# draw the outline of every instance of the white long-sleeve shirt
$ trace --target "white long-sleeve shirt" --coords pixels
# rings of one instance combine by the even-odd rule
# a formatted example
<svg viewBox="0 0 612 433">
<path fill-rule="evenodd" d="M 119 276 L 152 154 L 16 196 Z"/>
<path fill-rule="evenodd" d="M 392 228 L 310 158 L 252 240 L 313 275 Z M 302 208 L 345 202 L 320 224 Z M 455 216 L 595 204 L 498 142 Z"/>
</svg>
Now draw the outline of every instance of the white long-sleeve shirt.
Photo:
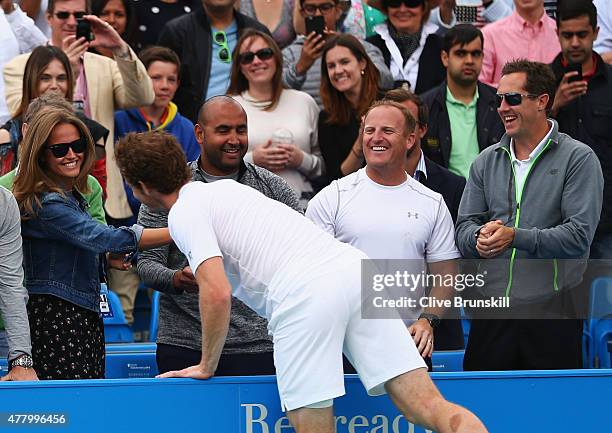
<svg viewBox="0 0 612 433">
<path fill-rule="evenodd" d="M 47 37 L 36 26 L 33 20 L 28 17 L 16 4 L 15 10 L 7 15 L 0 8 L 0 70 L 4 69 L 4 65 L 19 54 L 31 51 L 34 48 L 47 42 Z M 4 94 L 4 81 L 0 79 L 0 125 L 10 119 L 11 115 L 8 110 Z"/>
</svg>

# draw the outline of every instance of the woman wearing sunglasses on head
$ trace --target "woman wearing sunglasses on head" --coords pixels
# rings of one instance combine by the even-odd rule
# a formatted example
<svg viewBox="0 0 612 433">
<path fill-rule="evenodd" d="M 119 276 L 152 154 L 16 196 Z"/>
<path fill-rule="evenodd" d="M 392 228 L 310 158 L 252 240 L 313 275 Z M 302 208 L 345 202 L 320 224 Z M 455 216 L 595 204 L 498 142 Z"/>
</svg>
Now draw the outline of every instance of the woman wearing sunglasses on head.
<svg viewBox="0 0 612 433">
<path fill-rule="evenodd" d="M 319 110 L 313 98 L 304 92 L 284 88 L 282 82 L 282 54 L 274 40 L 266 34 L 255 30 L 247 30 L 240 38 L 233 56 L 231 78 L 228 94 L 233 95 L 246 111 L 248 119 L 248 140 L 251 151 L 246 154 L 245 160 L 274 172 L 283 178 L 296 192 L 300 198 L 300 205 L 304 208 L 313 194 L 312 181 L 322 175 L 323 163 L 318 144 L 317 121 Z"/>
<path fill-rule="evenodd" d="M 380 49 L 398 87 L 398 83 L 407 83 L 410 89 L 417 94 L 421 94 L 443 82 L 446 77 L 446 71 L 441 61 L 442 39 L 438 33 L 441 29 L 435 24 L 428 22 L 431 6 L 427 0 L 367 0 L 370 6 L 378 9 L 387 15 L 387 21 L 374 27 L 376 34 L 365 39 Z"/>
<path fill-rule="evenodd" d="M 319 142 L 327 171 L 327 183 L 356 171 L 364 165 L 360 124 L 362 115 L 378 97 L 378 70 L 367 54 L 362 44 L 354 36 L 347 34 L 340 34 L 327 41 L 322 53 L 320 93 L 324 108 L 319 117 Z"/>
<path fill-rule="evenodd" d="M 140 226 L 113 228 L 95 222 L 86 212 L 87 204 L 82 195 L 88 191 L 87 174 L 95 158 L 93 142 L 85 125 L 71 112 L 65 109 L 48 107 L 43 109 L 32 118 L 20 152 L 20 166 L 12 189 L 21 212 L 25 275 L 25 285 L 29 293 L 28 311 L 31 333 L 33 362 L 40 379 L 80 379 L 104 377 L 104 332 L 100 309 L 98 262 L 100 253 L 108 251 L 120 257 L 142 248 L 150 248 L 168 243 L 170 239 L 167 229 L 144 229 Z"/>
<path fill-rule="evenodd" d="M 75 80 L 69 60 L 61 49 L 50 45 L 36 47 L 29 57 L 25 67 L 23 81 L 21 101 L 11 120 L 0 128 L 0 175 L 7 175 L 12 179 L 14 175 L 14 170 L 18 163 L 19 146 L 22 140 L 23 118 L 30 103 L 36 98 L 44 94 L 53 93 L 60 95 L 72 104 Z M 78 116 L 86 125 L 95 142 L 99 160 L 92 174 L 100 181 L 99 185 L 94 179 L 90 179 L 90 188 L 99 189 L 101 185 L 105 185 L 104 152 L 104 143 L 109 133 L 107 129 L 79 112 Z"/>
</svg>

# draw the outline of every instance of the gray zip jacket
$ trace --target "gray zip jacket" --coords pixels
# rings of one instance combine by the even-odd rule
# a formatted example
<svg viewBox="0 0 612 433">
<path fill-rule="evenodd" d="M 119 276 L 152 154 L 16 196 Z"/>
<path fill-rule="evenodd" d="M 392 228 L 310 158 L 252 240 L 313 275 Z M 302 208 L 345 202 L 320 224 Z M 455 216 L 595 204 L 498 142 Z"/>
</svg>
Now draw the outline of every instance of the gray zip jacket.
<svg viewBox="0 0 612 433">
<path fill-rule="evenodd" d="M 30 331 L 26 307 L 28 299 L 28 294 L 23 284 L 24 279 L 20 213 L 15 199 L 8 190 L 0 185 L 0 310 L 7 334 L 7 338 L 9 350 L 8 359 L 12 360 L 22 355 L 31 355 Z"/>
<path fill-rule="evenodd" d="M 572 286 L 579 280 L 584 263 L 589 254 L 589 249 L 601 215 L 603 191 L 603 177 L 599 160 L 590 147 L 558 131 L 557 121 L 549 120 L 554 125 L 548 142 L 533 163 L 524 183 L 522 195 L 517 194 L 510 154 L 510 138 L 505 133 L 499 143 L 484 150 L 472 164 L 468 181 L 461 200 L 456 228 L 456 243 L 465 258 L 480 258 L 476 248 L 476 234 L 482 225 L 492 220 L 503 220 L 506 226 L 516 228 L 513 244 L 497 258 L 504 260 L 484 260 L 480 262 L 480 271 L 488 270 L 487 283 L 480 290 L 484 296 L 507 296 L 520 300 L 532 300 Z"/>
<path fill-rule="evenodd" d="M 172 278 L 176 270 L 181 269 L 188 265 L 187 259 L 175 245 L 172 244 L 140 252 L 138 262 L 138 272 L 143 282 L 161 293 L 160 301 L 158 343 L 182 347 L 198 351 L 201 351 L 201 328 L 198 293 L 177 293 L 172 284 Z M 267 321 L 233 296 L 229 329 L 223 353 L 227 354 L 272 352 L 272 344 L 267 329 Z M 249 163 L 243 163 L 239 170 L 238 181 L 259 191 L 268 197 L 284 203 L 295 210 L 299 209 L 297 195 L 283 179 L 267 170 Z M 167 212 L 155 212 L 142 204 L 137 221 L 145 227 L 167 227 Z M 192 172 L 194 181 L 205 181 L 204 175 L 198 166 L 198 161 L 189 162 Z"/>
</svg>

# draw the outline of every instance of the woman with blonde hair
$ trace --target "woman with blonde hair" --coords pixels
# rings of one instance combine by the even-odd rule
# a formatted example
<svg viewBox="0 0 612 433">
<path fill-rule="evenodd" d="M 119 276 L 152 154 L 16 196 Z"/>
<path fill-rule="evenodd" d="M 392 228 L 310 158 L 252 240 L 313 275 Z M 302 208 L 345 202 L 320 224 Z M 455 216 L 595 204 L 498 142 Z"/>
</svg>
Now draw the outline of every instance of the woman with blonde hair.
<svg viewBox="0 0 612 433">
<path fill-rule="evenodd" d="M 87 203 L 81 194 L 88 192 L 87 175 L 95 159 L 93 142 L 87 128 L 75 114 L 65 109 L 46 107 L 32 118 L 20 152 L 20 166 L 13 185 L 13 193 L 21 211 L 25 277 L 25 285 L 29 292 L 28 313 L 30 325 L 34 366 L 40 379 L 80 379 L 104 377 L 104 329 L 100 315 L 99 268 L 99 255 L 107 251 L 122 256 L 134 252 L 139 248 L 150 248 L 168 243 L 170 239 L 167 229 L 145 229 L 140 226 L 113 228 L 95 222 L 87 212 Z M 125 260 L 125 269 L 130 265 Z"/>
<path fill-rule="evenodd" d="M 284 87 L 282 81 L 282 54 L 276 42 L 268 34 L 252 29 L 245 31 L 238 41 L 233 56 L 230 84 L 228 91 L 245 109 L 248 119 L 248 139 L 251 150 L 245 155 L 245 160 L 274 172 L 284 179 L 294 190 L 300 199 L 300 205 L 305 208 L 310 198 L 314 195 L 312 182 L 322 175 L 323 164 L 318 144 L 317 121 L 319 109 L 313 98 L 306 93 Z"/>
<path fill-rule="evenodd" d="M 23 118 L 30 103 L 36 98 L 44 94 L 57 93 L 72 104 L 74 95 L 75 79 L 68 57 L 61 49 L 50 45 L 36 47 L 29 57 L 25 67 L 22 90 L 22 95 L 20 104 L 10 120 L 0 128 L 0 175 L 4 175 L 14 169 L 18 162 L 19 145 L 23 138 L 22 132 Z M 78 118 L 85 123 L 95 142 L 101 144 L 95 147 L 99 158 L 104 158 L 104 143 L 109 133 L 107 129 L 79 112 Z M 104 160 L 100 159 L 92 173 L 100 182 L 105 187 L 105 177 Z"/>
</svg>

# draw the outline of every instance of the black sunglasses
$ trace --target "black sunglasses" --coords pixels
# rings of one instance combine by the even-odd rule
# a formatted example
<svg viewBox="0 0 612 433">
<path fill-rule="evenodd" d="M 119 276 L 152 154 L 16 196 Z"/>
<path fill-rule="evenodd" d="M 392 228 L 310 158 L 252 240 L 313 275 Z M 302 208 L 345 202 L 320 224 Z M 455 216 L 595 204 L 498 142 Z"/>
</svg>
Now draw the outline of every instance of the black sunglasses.
<svg viewBox="0 0 612 433">
<path fill-rule="evenodd" d="M 532 98 L 537 98 L 539 95 L 529 94 L 522 94 L 514 92 L 507 93 L 500 93 L 496 94 L 495 105 L 498 109 L 501 105 L 504 98 L 509 106 L 517 106 L 521 104 L 523 100 L 523 97 Z"/>
<path fill-rule="evenodd" d="M 274 53 L 271 48 L 264 48 L 254 52 L 249 51 L 240 54 L 239 57 L 240 64 L 247 65 L 253 62 L 256 55 L 262 61 L 268 60 L 273 57 Z"/>
<path fill-rule="evenodd" d="M 86 148 L 86 142 L 84 138 L 80 138 L 70 143 L 61 143 L 50 145 L 45 147 L 50 150 L 55 158 L 61 158 L 67 155 L 69 148 L 71 148 L 74 153 L 83 153 Z"/>
<path fill-rule="evenodd" d="M 59 19 L 64 20 L 68 19 L 71 15 L 76 19 L 81 19 L 85 16 L 86 12 L 82 11 L 73 12 L 63 11 L 59 11 L 61 12 L 56 12 L 54 15 Z"/>
<path fill-rule="evenodd" d="M 423 0 L 383 0 L 383 6 L 394 8 L 398 8 L 401 6 L 402 2 L 406 7 L 411 8 L 415 8 L 423 5 L 426 2 Z"/>
</svg>

